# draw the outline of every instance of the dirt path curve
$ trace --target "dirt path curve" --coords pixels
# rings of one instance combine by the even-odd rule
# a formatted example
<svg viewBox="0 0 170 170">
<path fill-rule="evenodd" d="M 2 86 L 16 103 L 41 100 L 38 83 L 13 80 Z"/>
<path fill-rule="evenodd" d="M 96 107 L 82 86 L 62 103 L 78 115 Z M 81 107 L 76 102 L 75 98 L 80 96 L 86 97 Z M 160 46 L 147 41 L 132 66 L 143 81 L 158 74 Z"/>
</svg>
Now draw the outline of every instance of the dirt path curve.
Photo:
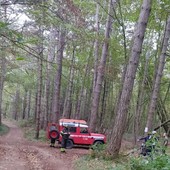
<svg viewBox="0 0 170 170">
<path fill-rule="evenodd" d="M 7 135 L 3 136 L 0 137 L 0 170 L 74 170 L 73 165 L 73 161 L 79 157 L 89 152 L 88 149 L 78 149 L 74 148 L 74 149 L 69 150 L 68 149 L 66 154 L 60 153 L 59 147 L 55 148 L 50 148 L 48 144 L 43 143 L 39 142 L 32 142 L 27 140 L 23 137 L 23 133 L 22 131 L 15 123 L 7 121 L 3 121 L 3 123 L 7 125 L 10 129 L 9 133 Z"/>
</svg>

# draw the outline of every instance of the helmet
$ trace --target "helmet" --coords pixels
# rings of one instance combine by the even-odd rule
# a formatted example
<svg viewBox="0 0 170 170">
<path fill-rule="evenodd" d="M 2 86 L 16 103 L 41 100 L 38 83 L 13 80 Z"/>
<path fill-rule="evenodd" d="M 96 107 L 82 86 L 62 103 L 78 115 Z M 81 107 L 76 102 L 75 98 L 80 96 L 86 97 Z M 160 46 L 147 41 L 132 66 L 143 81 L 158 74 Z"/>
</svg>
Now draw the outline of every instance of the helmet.
<svg viewBox="0 0 170 170">
<path fill-rule="evenodd" d="M 156 131 L 152 131 L 152 134 L 156 134 L 157 132 Z"/>
</svg>

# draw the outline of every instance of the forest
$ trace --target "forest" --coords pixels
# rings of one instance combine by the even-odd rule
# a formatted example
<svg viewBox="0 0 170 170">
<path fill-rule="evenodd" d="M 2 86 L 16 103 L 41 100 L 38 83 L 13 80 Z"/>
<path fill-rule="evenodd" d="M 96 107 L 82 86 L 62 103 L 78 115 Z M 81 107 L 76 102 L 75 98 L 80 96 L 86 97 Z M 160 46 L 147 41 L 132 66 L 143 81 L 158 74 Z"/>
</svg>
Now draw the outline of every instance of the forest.
<svg viewBox="0 0 170 170">
<path fill-rule="evenodd" d="M 170 59 L 170 47 L 169 43 L 170 33 L 170 5 L 169 0 L 59 0 L 0 0 L 0 115 L 0 126 L 3 118 L 8 118 L 16 120 L 33 120 L 35 127 L 35 138 L 39 140 L 39 132 L 43 129 L 45 130 L 49 122 L 57 122 L 61 118 L 65 118 L 82 119 L 87 121 L 91 131 L 103 133 L 107 135 L 108 144 L 107 147 L 108 152 L 113 156 L 119 154 L 122 140 L 125 134 L 130 134 L 135 145 L 137 138 L 147 132 L 157 129 L 170 135 Z"/>
</svg>

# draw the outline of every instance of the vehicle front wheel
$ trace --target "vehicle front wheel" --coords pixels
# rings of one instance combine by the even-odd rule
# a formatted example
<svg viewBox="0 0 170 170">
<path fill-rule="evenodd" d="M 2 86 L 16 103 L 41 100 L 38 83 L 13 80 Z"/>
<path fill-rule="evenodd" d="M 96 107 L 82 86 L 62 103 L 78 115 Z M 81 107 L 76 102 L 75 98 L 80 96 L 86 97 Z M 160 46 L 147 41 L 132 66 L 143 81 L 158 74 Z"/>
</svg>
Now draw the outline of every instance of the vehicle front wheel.
<svg viewBox="0 0 170 170">
<path fill-rule="evenodd" d="M 103 141 L 96 141 L 95 140 L 94 145 L 102 145 L 103 143 Z"/>
<path fill-rule="evenodd" d="M 91 149 L 96 150 L 98 150 L 102 148 L 101 145 L 102 147 L 104 143 L 102 142 L 104 141 L 95 141 L 91 147 Z"/>
<path fill-rule="evenodd" d="M 67 142 L 66 147 L 67 149 L 71 149 L 73 146 L 74 145 L 72 140 L 70 139 L 68 139 Z"/>
</svg>

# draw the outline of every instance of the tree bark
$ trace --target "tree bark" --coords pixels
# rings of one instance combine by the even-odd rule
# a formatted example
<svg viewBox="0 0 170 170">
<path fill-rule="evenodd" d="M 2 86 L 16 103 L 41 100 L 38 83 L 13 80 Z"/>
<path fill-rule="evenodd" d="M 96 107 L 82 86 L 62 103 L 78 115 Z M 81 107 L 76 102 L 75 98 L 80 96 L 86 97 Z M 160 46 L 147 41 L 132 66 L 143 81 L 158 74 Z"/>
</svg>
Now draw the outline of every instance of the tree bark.
<svg viewBox="0 0 170 170">
<path fill-rule="evenodd" d="M 75 47 L 73 47 L 72 64 L 71 62 L 70 72 L 70 76 L 69 81 L 68 88 L 65 100 L 64 106 L 63 117 L 66 118 L 70 118 L 71 114 L 71 99 L 73 88 L 73 84 L 74 72 L 74 68 L 75 52 Z"/>
<path fill-rule="evenodd" d="M 169 118 L 169 117 L 164 104 L 165 102 L 166 101 L 162 100 L 160 95 L 159 94 L 157 103 L 156 108 L 156 113 L 157 113 L 159 118 L 161 122 L 162 123 L 166 122 Z M 169 128 L 170 130 L 170 126 L 167 122 L 166 124 L 164 124 L 160 127 L 163 127 L 165 131 L 165 132 L 170 133 Z M 150 79 L 147 79 L 147 82 L 149 86 L 149 90 L 152 91 L 152 83 Z"/>
<path fill-rule="evenodd" d="M 75 118 L 77 119 L 81 119 L 82 118 L 82 114 L 81 110 L 83 110 L 81 108 L 83 101 L 84 94 L 85 88 L 84 89 L 85 82 L 87 78 L 87 76 L 89 69 L 89 65 L 90 57 L 88 57 L 88 61 L 85 67 L 85 73 L 82 83 L 78 98 L 77 103 L 76 111 Z"/>
<path fill-rule="evenodd" d="M 142 104 L 144 100 L 145 92 L 145 84 L 148 72 L 148 59 L 146 58 L 144 69 L 144 72 L 142 80 L 139 85 L 139 90 L 137 102 L 135 115 L 134 122 L 134 144 L 136 144 L 137 138 L 139 134 L 140 125 L 141 117 L 142 105 L 144 104 Z"/>
<path fill-rule="evenodd" d="M 98 41 L 99 35 L 99 5 L 100 4 L 96 3 L 96 19 L 95 17 L 96 21 L 95 26 L 96 36 L 94 46 L 94 70 L 93 85 L 93 91 L 94 91 L 96 83 L 97 77 L 97 71 L 99 54 L 99 39 Z"/>
<path fill-rule="evenodd" d="M 0 127 L 2 123 L 2 112 L 3 114 L 2 110 L 3 96 L 4 83 L 6 71 L 6 61 L 5 52 L 6 48 L 3 49 L 3 47 L 0 52 L 1 53 L 0 56 Z M 0 11 L 1 18 L 6 24 L 7 20 L 7 6 L 4 6 L 4 11 L 1 13 Z M 6 45 L 7 42 L 2 38 L 2 39 L 0 40 L 4 42 L 0 42 Z"/>
<path fill-rule="evenodd" d="M 50 112 L 50 105 L 51 101 L 50 100 L 51 95 L 50 97 L 51 92 L 50 94 L 51 87 L 53 84 L 52 78 L 51 74 L 52 76 L 52 71 L 51 62 L 54 61 L 55 55 L 55 51 L 57 43 L 56 36 L 57 38 L 57 33 L 56 29 L 53 28 L 53 26 L 51 26 L 49 41 L 48 51 L 48 55 L 46 65 L 46 75 L 45 92 L 45 121 L 44 128 L 46 128 L 49 121 L 49 114 L 52 114 L 52 112 Z"/>
<path fill-rule="evenodd" d="M 163 41 L 161 54 L 159 58 L 158 67 L 158 69 L 154 71 L 156 71 L 157 72 L 156 77 L 154 82 L 155 82 L 154 84 L 152 93 L 150 102 L 148 111 L 148 115 L 147 119 L 146 128 L 149 130 L 147 131 L 151 131 L 153 127 L 153 118 L 156 106 L 159 93 L 161 80 L 163 74 L 163 70 L 165 65 L 166 54 L 168 45 L 168 43 L 170 36 L 170 15 L 169 18 L 168 18 L 165 30 L 164 37 Z"/>
<path fill-rule="evenodd" d="M 25 89 L 25 92 L 23 102 L 23 106 L 22 119 L 25 119 L 26 118 L 26 114 L 27 102 L 27 91 Z"/>
<path fill-rule="evenodd" d="M 108 6 L 108 15 L 106 23 L 105 34 L 105 38 L 102 50 L 102 55 L 100 61 L 100 63 L 98 67 L 97 77 L 96 84 L 94 88 L 92 101 L 91 112 L 90 127 L 91 131 L 95 131 L 95 130 L 97 123 L 97 117 L 99 104 L 101 89 L 102 84 L 105 71 L 106 59 L 107 59 L 109 43 L 110 36 L 112 24 L 113 19 L 111 15 L 112 8 L 116 5 L 112 3 L 114 2 L 111 0 L 110 0 Z M 117 2 L 115 1 L 114 1 L 115 4 Z"/>
<path fill-rule="evenodd" d="M 57 53 L 57 68 L 55 80 L 54 95 L 54 120 L 52 121 L 57 122 L 58 122 L 58 119 L 59 121 L 61 115 L 60 110 L 60 91 L 61 83 L 62 67 L 63 53 L 65 45 L 65 31 L 60 30 L 59 37 L 59 43 Z"/>
<path fill-rule="evenodd" d="M 0 127 L 2 123 L 2 116 L 1 118 L 2 114 L 2 103 L 3 99 L 2 101 L 3 92 L 4 82 L 6 70 L 6 61 L 5 63 L 6 60 L 4 56 L 2 56 L 0 60 Z"/>
<path fill-rule="evenodd" d="M 37 139 L 39 138 L 40 124 L 41 109 L 42 97 L 42 76 L 43 60 L 43 31 L 41 27 L 39 30 L 40 40 L 40 44 L 38 48 L 39 48 L 39 52 L 38 65 L 38 84 L 37 91 L 38 91 L 37 95 L 38 93 L 37 98 L 37 110 L 36 125 L 36 131 L 35 138 Z"/>
<path fill-rule="evenodd" d="M 118 104 L 116 115 L 113 128 L 111 135 L 111 140 L 108 146 L 108 152 L 113 156 L 117 156 L 119 152 L 121 145 L 122 138 L 124 133 L 127 121 L 127 115 L 131 97 L 136 73 L 139 62 L 140 55 L 142 50 L 142 46 L 148 20 L 150 14 L 151 6 L 151 0 L 143 0 L 143 2 L 138 22 L 137 27 L 135 30 L 134 34 L 133 45 L 131 51 L 130 57 L 129 58 L 129 62 L 127 66 L 125 77 L 120 98 L 120 102 Z"/>
<path fill-rule="evenodd" d="M 17 87 L 15 96 L 13 101 L 13 105 L 12 110 L 13 108 L 12 112 L 12 116 L 14 120 L 18 120 L 19 116 L 19 110 L 20 106 L 19 108 L 20 101 L 19 103 L 20 99 L 20 92 L 19 87 Z"/>
<path fill-rule="evenodd" d="M 28 104 L 27 112 L 28 120 L 30 118 L 31 104 L 31 100 L 32 96 L 31 98 L 32 94 L 32 92 L 33 91 L 29 90 L 28 95 L 28 101 L 27 106 Z"/>
</svg>

